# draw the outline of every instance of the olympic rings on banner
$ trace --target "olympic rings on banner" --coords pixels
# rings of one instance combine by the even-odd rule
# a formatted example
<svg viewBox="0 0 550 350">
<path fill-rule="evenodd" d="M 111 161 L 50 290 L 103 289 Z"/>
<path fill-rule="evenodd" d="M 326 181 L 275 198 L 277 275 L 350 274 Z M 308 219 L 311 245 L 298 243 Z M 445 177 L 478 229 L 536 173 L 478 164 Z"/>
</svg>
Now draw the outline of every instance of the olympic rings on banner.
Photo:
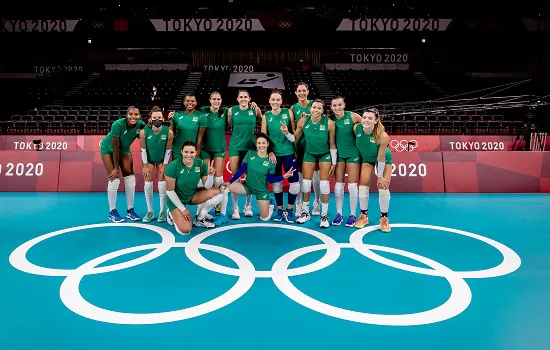
<svg viewBox="0 0 550 350">
<path fill-rule="evenodd" d="M 60 287 L 60 298 L 67 308 L 79 315 L 96 321 L 120 324 L 153 324 L 178 321 L 200 316 L 222 308 L 237 300 L 251 288 L 257 278 L 271 278 L 278 289 L 288 297 L 303 306 L 322 314 L 348 321 L 370 324 L 396 326 L 422 325 L 444 321 L 460 314 L 469 306 L 473 295 L 464 278 L 487 278 L 501 276 L 514 272 L 521 266 L 521 259 L 513 250 L 499 242 L 480 235 L 446 227 L 418 224 L 392 224 L 393 228 L 408 227 L 445 231 L 473 238 L 495 247 L 503 255 L 503 260 L 498 266 L 482 270 L 470 271 L 455 271 L 442 264 L 420 255 L 394 248 L 365 244 L 362 240 L 367 233 L 379 229 L 377 225 L 355 231 L 350 237 L 350 243 L 339 243 L 325 234 L 299 226 L 263 223 L 240 224 L 207 230 L 190 239 L 187 243 L 176 242 L 173 234 L 161 227 L 135 223 L 109 223 L 75 227 L 53 232 L 33 239 L 21 245 L 12 252 L 9 261 L 15 268 L 28 273 L 47 276 L 66 276 Z M 344 309 L 321 302 L 303 293 L 291 283 L 289 277 L 307 274 L 326 268 L 338 260 L 342 248 L 355 250 L 362 255 L 382 264 L 409 272 L 446 278 L 451 288 L 451 295 L 445 303 L 430 310 L 409 314 L 372 314 Z M 86 301 L 79 292 L 80 282 L 84 276 L 115 271 L 139 265 L 159 257 L 172 248 L 184 248 L 188 258 L 197 265 L 214 272 L 238 277 L 234 286 L 220 296 L 202 304 L 179 310 L 156 313 L 126 313 L 103 309 Z M 35 265 L 27 260 L 26 254 L 35 245 L 49 238 L 73 231 L 110 226 L 116 227 L 127 226 L 147 229 L 158 233 L 162 239 L 161 243 L 143 245 L 127 248 L 95 258 L 72 270 L 47 268 Z M 251 261 L 236 251 L 221 247 L 202 243 L 206 238 L 218 233 L 232 230 L 261 227 L 300 231 L 318 238 L 322 244 L 299 248 L 285 254 L 276 261 L 270 271 L 257 271 Z M 237 268 L 226 267 L 208 260 L 200 254 L 200 249 L 209 250 L 223 255 L 236 262 Z M 317 261 L 302 267 L 289 268 L 290 264 L 300 256 L 319 250 L 326 250 L 325 255 Z M 373 251 L 382 251 L 403 256 L 425 264 L 432 269 L 401 263 L 378 255 Z M 114 258 L 144 250 L 153 250 L 142 257 L 116 264 L 96 267 Z"/>
</svg>

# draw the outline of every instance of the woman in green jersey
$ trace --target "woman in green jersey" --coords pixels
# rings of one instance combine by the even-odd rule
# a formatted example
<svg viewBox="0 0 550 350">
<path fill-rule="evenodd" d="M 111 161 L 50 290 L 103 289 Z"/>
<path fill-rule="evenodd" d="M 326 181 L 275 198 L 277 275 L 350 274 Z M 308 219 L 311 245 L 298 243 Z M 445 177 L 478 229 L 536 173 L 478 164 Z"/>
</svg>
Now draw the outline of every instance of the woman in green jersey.
<svg viewBox="0 0 550 350">
<path fill-rule="evenodd" d="M 372 172 L 374 168 L 377 176 L 377 185 L 379 193 L 379 202 L 381 214 L 380 219 L 380 227 L 383 232 L 390 232 L 388 213 L 390 198 L 389 186 L 391 181 L 392 167 L 392 154 L 388 147 L 389 141 L 389 137 L 385 131 L 380 119 L 379 110 L 372 108 L 365 111 L 362 116 L 362 124 L 353 126 L 356 140 L 356 144 L 360 152 L 362 159 L 362 164 L 360 178 L 359 197 L 361 213 L 359 218 L 356 223 L 355 227 L 362 228 L 368 224 L 368 210 L 369 188 Z"/>
<path fill-rule="evenodd" d="M 231 107 L 227 113 L 229 125 L 232 125 L 232 129 L 229 147 L 229 157 L 231 173 L 235 175 L 248 151 L 255 149 L 255 128 L 257 122 L 261 122 L 262 114 L 260 109 L 254 104 L 250 104 L 251 99 L 249 93 L 245 90 L 240 90 L 237 97 L 238 105 Z M 238 202 L 238 196 L 232 193 L 233 206 L 232 219 L 236 220 L 240 218 Z M 252 210 L 250 202 L 251 196 L 247 195 L 244 210 L 245 216 L 253 216 Z"/>
<path fill-rule="evenodd" d="M 158 176 L 158 189 L 160 201 L 160 210 L 157 221 L 162 222 L 166 221 L 165 207 L 166 189 L 165 174 L 166 166 L 169 164 L 174 134 L 168 127 L 163 125 L 164 118 L 161 107 L 156 106 L 151 109 L 149 119 L 149 123 L 145 128 L 140 131 L 140 138 L 142 162 L 143 166 L 142 174 L 144 181 L 144 192 L 148 209 L 147 213 L 143 219 L 143 222 L 147 223 L 152 221 L 154 217 L 152 200 L 154 189 L 154 176 L 153 172 L 156 171 Z"/>
<path fill-rule="evenodd" d="M 343 220 L 343 203 L 345 180 L 346 171 L 347 172 L 348 188 L 350 203 L 350 215 L 345 224 L 346 227 L 354 227 L 356 222 L 356 212 L 358 197 L 358 184 L 361 162 L 360 156 L 356 144 L 353 126 L 361 123 L 361 116 L 354 112 L 346 111 L 344 98 L 341 96 L 335 96 L 331 102 L 331 109 L 334 114 L 333 120 L 336 128 L 336 144 L 338 151 L 338 159 L 335 172 L 336 182 L 334 187 L 334 191 L 336 202 L 337 216 L 333 219 L 332 225 L 339 226 Z"/>
<path fill-rule="evenodd" d="M 304 156 L 302 188 L 303 195 L 302 211 L 301 215 L 296 222 L 302 224 L 310 220 L 309 207 L 309 200 L 313 175 L 317 163 L 319 164 L 320 174 L 320 189 L 322 198 L 320 227 L 325 228 L 329 228 L 328 215 L 328 204 L 330 193 L 330 187 L 329 178 L 334 172 L 337 161 L 337 151 L 335 141 L 335 126 L 333 121 L 327 116 L 323 115 L 324 107 L 324 102 L 321 100 L 316 100 L 312 103 L 311 110 L 311 115 L 300 119 L 297 124 L 297 128 L 294 134 L 295 139 L 299 140 L 303 133 L 306 138 L 306 147 Z"/>
<path fill-rule="evenodd" d="M 139 132 L 146 125 L 141 119 L 140 110 L 136 107 L 132 106 L 127 109 L 127 113 L 126 117 L 118 120 L 113 123 L 110 131 L 100 142 L 100 151 L 101 157 L 109 178 L 109 182 L 107 187 L 109 207 L 110 205 L 109 219 L 114 222 L 123 222 L 124 218 L 119 215 L 116 206 L 117 193 L 120 183 L 120 169 L 124 178 L 125 191 L 127 202 L 127 210 L 126 217 L 133 221 L 139 221 L 140 217 L 133 211 L 136 181 L 133 170 L 133 160 L 130 148 L 131 144 L 139 137 Z"/>
<path fill-rule="evenodd" d="M 296 87 L 295 94 L 297 96 L 298 102 L 291 106 L 290 109 L 295 117 L 296 123 L 305 115 L 310 115 L 311 111 L 310 110 L 313 100 L 308 100 L 309 90 L 308 85 L 304 82 L 299 82 Z M 319 168 L 316 166 L 313 177 L 313 187 L 315 196 L 315 200 L 313 204 L 313 208 L 311 215 L 316 216 L 320 215 L 320 187 Z M 296 152 L 298 168 L 299 182 L 302 184 L 303 175 L 302 170 L 303 159 L 305 151 L 305 147 L 306 141 L 304 136 L 296 143 Z M 300 191 L 297 196 L 296 205 L 296 218 L 301 215 L 302 192 L 300 186 Z"/>
<path fill-rule="evenodd" d="M 200 156 L 203 138 L 207 125 L 207 119 L 203 113 L 195 109 L 197 105 L 197 101 L 195 96 L 192 92 L 185 95 L 184 103 L 185 109 L 184 111 L 171 112 L 169 115 L 171 122 L 170 128 L 174 133 L 174 141 L 172 147 L 172 153 L 173 160 L 180 159 L 182 146 L 187 141 L 193 141 L 197 146 L 197 157 Z"/>
<path fill-rule="evenodd" d="M 266 112 L 262 119 L 262 132 L 270 137 L 273 152 L 276 157 L 275 176 L 281 175 L 283 168 L 287 171 L 292 168 L 298 170 L 298 166 L 296 160 L 293 130 L 296 130 L 293 112 L 286 108 L 281 108 L 282 101 L 282 92 L 279 90 L 272 90 L 269 101 L 272 110 Z M 300 186 L 297 170 L 292 177 L 288 178 L 289 186 L 289 192 L 287 198 L 287 208 L 283 211 L 283 186 L 282 182 L 276 182 L 272 184 L 272 187 L 278 209 L 274 221 L 282 221 L 283 219 L 289 223 L 294 223 L 294 206 Z"/>
<path fill-rule="evenodd" d="M 268 183 L 276 183 L 293 176 L 295 169 L 291 168 L 283 175 L 275 176 L 275 165 L 269 159 L 269 154 L 268 150 L 271 146 L 271 142 L 266 134 L 261 133 L 256 140 L 256 149 L 248 151 L 244 158 L 241 166 L 234 174 L 230 181 L 225 184 L 231 193 L 237 195 L 255 195 L 260 211 L 260 220 L 267 221 L 271 219 L 275 204 L 269 193 Z M 246 179 L 244 183 L 238 181 L 243 174 L 246 174 Z"/>
<path fill-rule="evenodd" d="M 165 176 L 167 187 L 167 194 L 168 198 L 167 203 L 169 211 L 168 218 L 168 223 L 175 226 L 176 232 L 186 236 L 191 232 L 192 226 L 212 228 L 214 225 L 206 220 L 206 216 L 211 209 L 216 205 L 221 203 L 227 197 L 220 188 L 212 188 L 213 182 L 214 169 L 210 167 L 202 160 L 196 157 L 197 148 L 193 141 L 186 141 L 183 145 L 181 152 L 183 157 L 172 162 L 168 165 Z M 197 212 L 194 220 L 191 219 L 191 214 L 186 205 L 199 205 L 200 203 L 201 207 Z M 201 186 L 197 187 L 200 182 Z"/>
</svg>

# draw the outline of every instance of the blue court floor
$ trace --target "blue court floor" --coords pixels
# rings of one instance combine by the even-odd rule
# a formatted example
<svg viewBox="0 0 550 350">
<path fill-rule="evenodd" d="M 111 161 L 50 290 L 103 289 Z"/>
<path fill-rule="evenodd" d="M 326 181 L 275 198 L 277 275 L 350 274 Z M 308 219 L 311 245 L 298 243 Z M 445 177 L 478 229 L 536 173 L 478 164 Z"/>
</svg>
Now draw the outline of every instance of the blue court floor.
<svg viewBox="0 0 550 350">
<path fill-rule="evenodd" d="M 319 228 L 319 216 L 306 225 L 263 223 L 257 215 L 211 230 L 197 229 L 189 236 L 179 236 L 168 224 L 109 223 L 106 194 L 28 193 L 0 193 L 0 279 L 0 350 L 47 349 L 339 349 L 550 349 L 550 195 L 534 194 L 392 194 L 390 206 L 391 234 L 378 231 L 378 196 L 370 195 L 370 227 L 360 230 L 343 227 Z M 144 194 L 136 193 L 136 212 L 145 215 Z M 118 194 L 119 213 L 125 212 L 125 193 Z M 334 216 L 334 204 L 331 200 L 330 219 Z M 344 210 L 350 207 L 346 196 Z"/>
</svg>

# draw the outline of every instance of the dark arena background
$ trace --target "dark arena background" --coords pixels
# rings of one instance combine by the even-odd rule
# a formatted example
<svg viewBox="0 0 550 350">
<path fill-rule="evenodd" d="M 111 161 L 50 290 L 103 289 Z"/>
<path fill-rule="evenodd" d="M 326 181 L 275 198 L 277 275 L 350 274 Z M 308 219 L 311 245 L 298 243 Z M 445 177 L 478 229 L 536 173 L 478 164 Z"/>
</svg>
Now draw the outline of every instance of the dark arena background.
<svg viewBox="0 0 550 350">
<path fill-rule="evenodd" d="M 481 3 L 406 1 L 261 1 L 231 0 L 132 5 L 13 3 L 2 5 L 0 35 L 0 208 L 3 216 L 0 225 L 0 349 L 337 349 L 548 349 L 550 317 L 550 194 L 550 14 L 544 2 L 489 5 Z M 153 106 L 163 107 L 164 125 L 170 126 L 169 112 L 184 110 L 185 94 L 194 93 L 199 107 L 208 106 L 211 92 L 220 91 L 223 106 L 236 106 L 238 91 L 244 88 L 263 113 L 270 111 L 271 90 L 283 90 L 283 108 L 297 103 L 297 83 L 309 85 L 309 98 L 325 101 L 325 114 L 332 117 L 331 100 L 338 95 L 345 97 L 345 110 L 363 114 L 364 109 L 377 108 L 389 138 L 392 155 L 390 233 L 381 232 L 377 174 L 372 173 L 367 227 L 358 229 L 342 226 L 319 227 L 318 215 L 305 225 L 260 220 L 255 198 L 252 202 L 253 216 L 232 220 L 216 228 L 193 228 L 191 235 L 181 236 L 168 223 L 130 221 L 111 223 L 108 218 L 107 175 L 100 152 L 100 142 L 130 106 L 137 106 L 145 123 Z M 142 218 L 147 214 L 140 146 L 138 139 L 131 146 L 135 179 L 135 212 Z M 335 216 L 335 176 L 330 177 L 329 221 Z M 121 174 L 117 200 L 121 211 L 127 200 Z M 224 182 L 233 177 L 225 150 Z M 349 215 L 349 192 L 345 186 L 344 217 Z M 154 184 L 154 205 L 158 207 L 158 186 Z M 289 192 L 289 182 L 283 180 L 283 192 Z M 226 130 L 227 146 L 233 132 Z"/>
</svg>

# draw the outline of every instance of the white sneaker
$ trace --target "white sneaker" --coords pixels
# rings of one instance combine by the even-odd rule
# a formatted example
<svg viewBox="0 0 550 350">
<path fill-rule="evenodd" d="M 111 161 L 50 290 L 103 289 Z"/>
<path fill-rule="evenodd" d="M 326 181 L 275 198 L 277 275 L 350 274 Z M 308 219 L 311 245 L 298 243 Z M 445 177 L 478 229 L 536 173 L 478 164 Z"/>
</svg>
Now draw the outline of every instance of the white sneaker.
<svg viewBox="0 0 550 350">
<path fill-rule="evenodd" d="M 329 227 L 329 223 L 328 216 L 326 215 L 322 215 L 321 218 L 320 223 L 320 227 L 323 228 L 327 228 Z"/>
<path fill-rule="evenodd" d="M 197 227 L 208 228 L 214 228 L 215 226 L 216 225 L 211 222 L 207 221 L 206 218 L 200 220 L 196 218 L 193 221 L 193 225 Z"/>
<path fill-rule="evenodd" d="M 320 202 L 318 201 L 314 201 L 313 209 L 311 213 L 312 216 L 319 216 L 320 214 Z"/>
<path fill-rule="evenodd" d="M 308 221 L 310 221 L 311 217 L 309 213 L 306 211 L 302 211 L 301 216 L 295 221 L 299 224 L 303 224 Z"/>
<path fill-rule="evenodd" d="M 167 221 L 168 224 L 172 226 L 174 226 L 174 222 L 170 212 L 168 212 Z"/>
<path fill-rule="evenodd" d="M 252 217 L 253 215 L 252 209 L 251 205 L 249 206 L 245 206 L 243 211 L 245 216 L 248 217 Z"/>
<path fill-rule="evenodd" d="M 234 208 L 234 210 L 233 210 L 231 218 L 234 220 L 238 220 L 240 219 L 239 208 Z"/>
</svg>

